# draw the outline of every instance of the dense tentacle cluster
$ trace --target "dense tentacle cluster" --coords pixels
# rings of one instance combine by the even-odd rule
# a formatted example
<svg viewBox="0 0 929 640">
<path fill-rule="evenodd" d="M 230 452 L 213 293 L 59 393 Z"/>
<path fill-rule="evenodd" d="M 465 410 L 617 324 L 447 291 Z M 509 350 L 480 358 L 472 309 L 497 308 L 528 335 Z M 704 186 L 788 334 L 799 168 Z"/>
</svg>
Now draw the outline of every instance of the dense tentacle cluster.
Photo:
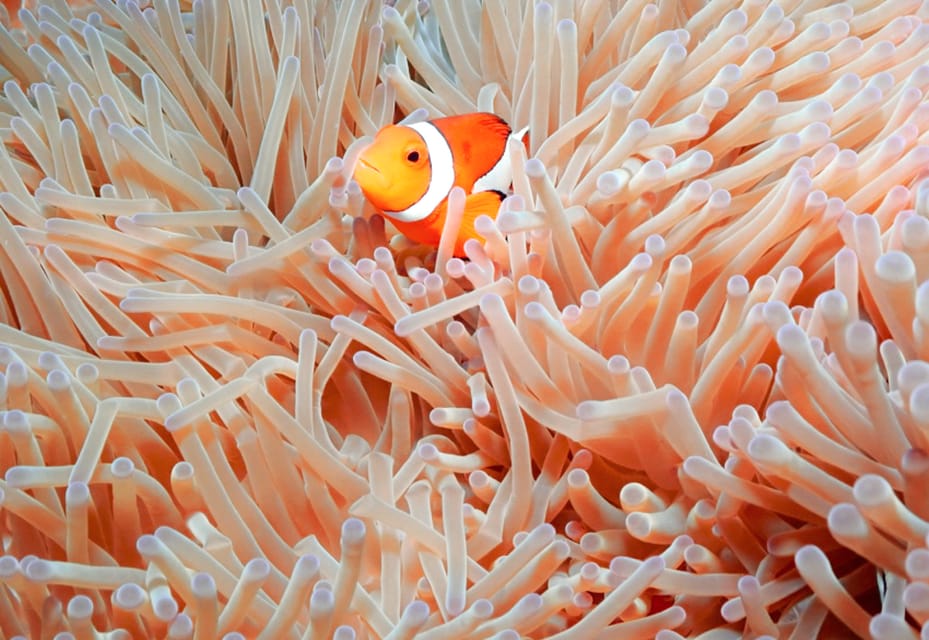
<svg viewBox="0 0 929 640">
<path fill-rule="evenodd" d="M 0 188 L 0 632 L 6 637 L 222 637 L 557 638 L 824 637 L 918 638 L 929 624 L 929 185 L 923 181 L 929 160 L 929 6 L 921 0 L 776 0 L 391 2 L 99 0 L 91 7 L 41 0 L 0 26 Z M 530 132 L 528 146 L 510 143 L 515 185 L 496 220 L 480 219 L 464 260 L 408 242 L 366 204 L 351 177 L 353 160 L 368 137 L 390 121 L 489 110 Z"/>
</svg>

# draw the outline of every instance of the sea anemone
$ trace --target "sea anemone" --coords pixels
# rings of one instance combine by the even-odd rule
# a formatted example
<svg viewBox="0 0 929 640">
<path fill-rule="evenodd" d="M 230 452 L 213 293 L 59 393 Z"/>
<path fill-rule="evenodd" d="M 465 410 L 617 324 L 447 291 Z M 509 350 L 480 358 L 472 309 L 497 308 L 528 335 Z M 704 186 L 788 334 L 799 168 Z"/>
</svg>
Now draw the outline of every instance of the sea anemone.
<svg viewBox="0 0 929 640">
<path fill-rule="evenodd" d="M 929 118 L 929 5 L 922 0 L 800 0 L 554 1 L 97 0 L 92 4 L 39 0 L 0 19 L 0 454 L 0 636 L 47 638 L 659 638 L 928 637 L 929 633 Z M 530 138 L 510 143 L 514 187 L 497 217 L 477 220 L 484 242 L 466 242 L 467 260 L 410 242 L 366 203 L 350 172 L 361 147 L 385 124 L 480 110 L 497 113 Z"/>
</svg>

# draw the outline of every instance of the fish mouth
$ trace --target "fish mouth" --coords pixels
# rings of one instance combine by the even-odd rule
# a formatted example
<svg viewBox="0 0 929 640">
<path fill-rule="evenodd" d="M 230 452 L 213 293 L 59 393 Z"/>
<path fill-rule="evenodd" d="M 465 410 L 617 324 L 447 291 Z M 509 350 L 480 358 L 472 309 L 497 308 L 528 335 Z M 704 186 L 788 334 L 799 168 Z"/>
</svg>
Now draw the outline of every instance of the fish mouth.
<svg viewBox="0 0 929 640">
<path fill-rule="evenodd" d="M 372 195 L 385 192 L 391 187 L 391 181 L 377 167 L 367 161 L 363 157 L 359 157 L 353 173 L 353 177 L 370 200 Z"/>
<path fill-rule="evenodd" d="M 365 170 L 372 171 L 378 174 L 382 174 L 375 166 L 371 164 L 362 157 L 358 157 L 358 165 L 355 170 L 356 172 L 359 166 Z"/>
</svg>

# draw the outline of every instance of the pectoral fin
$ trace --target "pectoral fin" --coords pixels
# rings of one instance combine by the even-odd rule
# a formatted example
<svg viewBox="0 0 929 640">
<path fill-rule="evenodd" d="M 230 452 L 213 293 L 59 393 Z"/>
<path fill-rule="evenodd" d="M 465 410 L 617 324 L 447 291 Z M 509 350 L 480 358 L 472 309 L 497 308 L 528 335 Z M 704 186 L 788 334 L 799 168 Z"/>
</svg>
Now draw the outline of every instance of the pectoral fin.
<svg viewBox="0 0 929 640">
<path fill-rule="evenodd" d="M 463 215 L 454 250 L 454 255 L 458 257 L 465 257 L 463 246 L 467 240 L 472 238 L 482 241 L 482 237 L 475 231 L 474 224 L 477 217 L 485 215 L 495 219 L 504 195 L 500 191 L 482 191 L 466 196 Z M 392 221 L 399 231 L 412 240 L 417 242 L 434 246 L 438 246 L 447 217 L 447 198 L 436 209 L 426 220 L 412 222 Z"/>
<path fill-rule="evenodd" d="M 504 196 L 500 191 L 482 191 L 466 196 L 463 218 L 460 227 L 455 247 L 454 256 L 464 257 L 463 245 L 467 240 L 473 238 L 483 242 L 482 236 L 475 231 L 474 224 L 476 219 L 482 215 L 486 215 L 493 219 L 495 219 Z"/>
</svg>

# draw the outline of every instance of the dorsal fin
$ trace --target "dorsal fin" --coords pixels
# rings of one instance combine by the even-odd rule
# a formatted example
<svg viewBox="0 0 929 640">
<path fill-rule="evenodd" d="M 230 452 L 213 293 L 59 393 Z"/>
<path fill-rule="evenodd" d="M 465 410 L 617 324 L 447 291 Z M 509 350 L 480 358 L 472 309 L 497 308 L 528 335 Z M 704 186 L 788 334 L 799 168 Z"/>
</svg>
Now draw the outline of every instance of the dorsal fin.
<svg viewBox="0 0 929 640">
<path fill-rule="evenodd" d="M 431 122 L 445 137 L 452 150 L 456 175 L 455 184 L 462 187 L 467 193 L 471 192 L 475 181 L 493 168 L 505 152 L 507 140 L 511 132 L 509 125 L 497 115 L 489 113 L 480 112 L 436 119 Z"/>
</svg>

